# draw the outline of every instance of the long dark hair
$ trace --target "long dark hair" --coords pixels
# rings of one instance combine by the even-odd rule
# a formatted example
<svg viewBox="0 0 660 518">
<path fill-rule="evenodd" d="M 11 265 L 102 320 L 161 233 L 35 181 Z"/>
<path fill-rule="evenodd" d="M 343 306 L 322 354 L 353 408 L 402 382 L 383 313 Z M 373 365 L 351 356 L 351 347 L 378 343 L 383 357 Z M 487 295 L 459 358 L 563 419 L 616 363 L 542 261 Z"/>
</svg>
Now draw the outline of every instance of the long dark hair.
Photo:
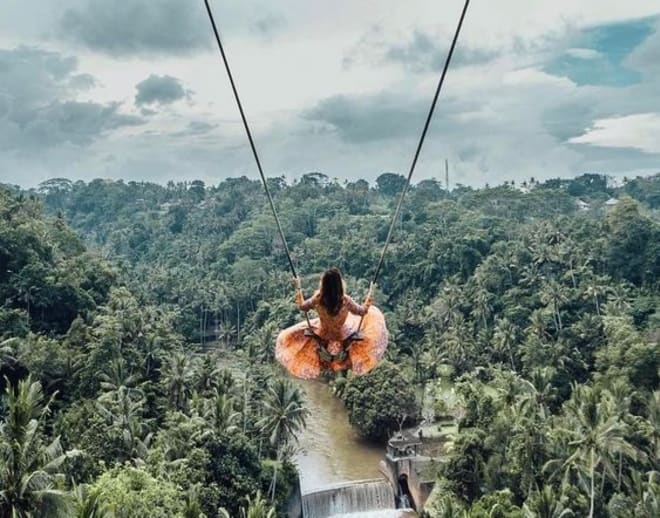
<svg viewBox="0 0 660 518">
<path fill-rule="evenodd" d="M 321 300 L 322 305 L 333 315 L 337 314 L 341 308 L 344 294 L 343 283 L 341 272 L 336 268 L 331 268 L 324 272 L 321 278 L 321 284 L 320 288 Z"/>
</svg>

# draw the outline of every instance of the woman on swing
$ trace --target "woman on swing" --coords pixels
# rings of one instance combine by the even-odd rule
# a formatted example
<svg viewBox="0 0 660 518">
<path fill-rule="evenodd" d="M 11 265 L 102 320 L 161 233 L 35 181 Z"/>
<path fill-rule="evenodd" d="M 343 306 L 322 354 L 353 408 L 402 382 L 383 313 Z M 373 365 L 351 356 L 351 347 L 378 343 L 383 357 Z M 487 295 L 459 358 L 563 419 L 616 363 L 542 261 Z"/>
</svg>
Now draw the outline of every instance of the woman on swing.
<svg viewBox="0 0 660 518">
<path fill-rule="evenodd" d="M 345 293 L 345 285 L 340 271 L 334 267 L 322 273 L 319 288 L 310 299 L 305 300 L 301 289 L 300 278 L 296 278 L 296 304 L 300 310 L 306 312 L 313 309 L 317 312 L 319 317 L 310 321 L 311 329 L 306 322 L 302 322 L 282 331 L 277 338 L 275 355 L 278 361 L 294 376 L 305 379 L 318 378 L 324 371 L 337 372 L 351 369 L 355 375 L 363 375 L 370 371 L 384 355 L 387 345 L 388 335 L 383 315 L 373 304 L 373 297 L 371 288 L 363 306 L 358 304 Z M 362 325 L 358 331 L 359 323 L 362 318 Z"/>
</svg>

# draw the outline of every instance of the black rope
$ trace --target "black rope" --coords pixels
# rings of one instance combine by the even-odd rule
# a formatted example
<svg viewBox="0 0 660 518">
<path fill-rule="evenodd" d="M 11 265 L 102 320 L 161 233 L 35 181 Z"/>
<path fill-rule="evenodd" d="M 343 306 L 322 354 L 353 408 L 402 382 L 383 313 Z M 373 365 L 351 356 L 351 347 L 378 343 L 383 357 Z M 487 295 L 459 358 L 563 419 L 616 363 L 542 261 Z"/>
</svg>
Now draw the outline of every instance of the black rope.
<svg viewBox="0 0 660 518">
<path fill-rule="evenodd" d="M 384 262 L 384 259 L 390 243 L 396 223 L 398 219 L 403 202 L 409 188 L 414 171 L 437 103 L 458 39 L 468 8 L 470 0 L 466 0 L 448 53 L 444 65 L 423 129 L 409 171 L 406 182 L 402 191 L 395 210 L 382 251 L 370 284 L 369 293 L 372 294 L 375 285 L 377 281 Z M 361 328 L 364 317 L 362 317 L 358 326 L 358 333 Z"/>
<path fill-rule="evenodd" d="M 243 108 L 228 62 L 212 12 L 208 0 L 204 0 L 206 8 L 221 55 L 231 86 L 242 120 L 249 142 L 269 203 L 271 209 L 284 247 L 290 268 L 294 278 L 296 278 L 297 274 L 290 252 L 278 215 L 273 202 L 261 164 Z"/>
<path fill-rule="evenodd" d="M 284 247 L 291 272 L 294 278 L 298 277 L 284 233 L 268 186 L 247 120 L 233 77 L 221 40 L 210 5 L 208 0 L 204 0 L 206 8 L 220 53 L 222 58 L 241 117 L 249 142 L 268 200 L 273 215 L 277 226 L 278 231 Z M 305 312 L 305 317 L 309 328 L 312 328 L 308 312 Z"/>
<path fill-rule="evenodd" d="M 379 261 L 371 281 L 373 286 L 376 282 L 383 264 L 385 255 L 392 237 L 394 228 L 397 220 L 406 194 L 410 186 L 411 180 L 430 124 L 451 60 L 467 10 L 470 0 L 466 0 L 454 37 L 445 62 L 441 77 L 437 86 L 433 100 L 413 159 L 411 164 L 406 183 L 400 197 L 394 214 L 391 221 L 385 244 L 382 250 Z"/>
</svg>

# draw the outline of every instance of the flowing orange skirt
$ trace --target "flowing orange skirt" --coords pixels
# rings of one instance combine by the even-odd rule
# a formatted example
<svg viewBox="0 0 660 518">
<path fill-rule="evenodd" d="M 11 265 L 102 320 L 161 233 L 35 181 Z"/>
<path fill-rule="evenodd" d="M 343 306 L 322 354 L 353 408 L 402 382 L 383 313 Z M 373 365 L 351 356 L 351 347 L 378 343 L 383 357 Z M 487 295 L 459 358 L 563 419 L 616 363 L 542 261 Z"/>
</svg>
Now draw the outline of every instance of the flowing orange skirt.
<svg viewBox="0 0 660 518">
<path fill-rule="evenodd" d="M 388 334 L 383 314 L 376 306 L 371 306 L 364 318 L 361 330 L 363 338 L 352 342 L 346 358 L 342 360 L 338 359 L 323 361 L 319 354 L 317 342 L 313 337 L 305 336 L 306 322 L 301 322 L 282 331 L 277 337 L 275 354 L 276 358 L 293 376 L 304 379 L 314 379 L 319 377 L 323 371 L 339 372 L 351 369 L 355 375 L 363 375 L 373 369 L 382 358 L 387 348 Z M 312 325 L 318 335 L 325 340 L 327 351 L 334 356 L 340 353 L 343 349 L 342 341 L 357 329 L 360 317 L 350 313 L 341 329 L 341 340 L 328 339 L 323 335 L 323 331 L 318 318 L 310 320 Z"/>
</svg>

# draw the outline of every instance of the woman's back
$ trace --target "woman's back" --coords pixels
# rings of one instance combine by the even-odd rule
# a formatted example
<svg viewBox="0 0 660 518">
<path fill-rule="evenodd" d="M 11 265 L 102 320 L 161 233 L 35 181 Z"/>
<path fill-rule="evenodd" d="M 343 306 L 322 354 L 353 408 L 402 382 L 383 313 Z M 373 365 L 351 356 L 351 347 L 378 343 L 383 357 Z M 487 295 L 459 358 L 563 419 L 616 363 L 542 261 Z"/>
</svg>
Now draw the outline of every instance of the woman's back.
<svg viewBox="0 0 660 518">
<path fill-rule="evenodd" d="M 358 305 L 349 295 L 343 295 L 341 303 L 336 313 L 326 308 L 322 301 L 320 291 L 316 291 L 312 297 L 306 300 L 302 300 L 302 296 L 297 296 L 296 302 L 299 308 L 303 311 L 309 311 L 313 309 L 318 313 L 321 327 L 320 332 L 326 335 L 331 339 L 340 340 L 344 337 L 345 331 L 344 326 L 350 312 L 359 316 L 364 316 L 368 310 L 368 306 Z"/>
<path fill-rule="evenodd" d="M 372 288 L 363 305 L 357 304 L 350 296 L 346 295 L 341 273 L 335 268 L 331 268 L 322 275 L 319 288 L 310 299 L 305 300 L 301 290 L 300 279 L 296 277 L 296 304 L 300 310 L 307 312 L 313 309 L 318 313 L 318 318 L 307 318 L 303 321 L 284 330 L 277 336 L 275 355 L 277 359 L 292 375 L 306 379 L 318 378 L 324 371 L 339 372 L 351 369 L 355 375 L 365 374 L 375 367 L 383 356 L 387 346 L 387 330 L 383 314 L 373 305 Z"/>
</svg>

